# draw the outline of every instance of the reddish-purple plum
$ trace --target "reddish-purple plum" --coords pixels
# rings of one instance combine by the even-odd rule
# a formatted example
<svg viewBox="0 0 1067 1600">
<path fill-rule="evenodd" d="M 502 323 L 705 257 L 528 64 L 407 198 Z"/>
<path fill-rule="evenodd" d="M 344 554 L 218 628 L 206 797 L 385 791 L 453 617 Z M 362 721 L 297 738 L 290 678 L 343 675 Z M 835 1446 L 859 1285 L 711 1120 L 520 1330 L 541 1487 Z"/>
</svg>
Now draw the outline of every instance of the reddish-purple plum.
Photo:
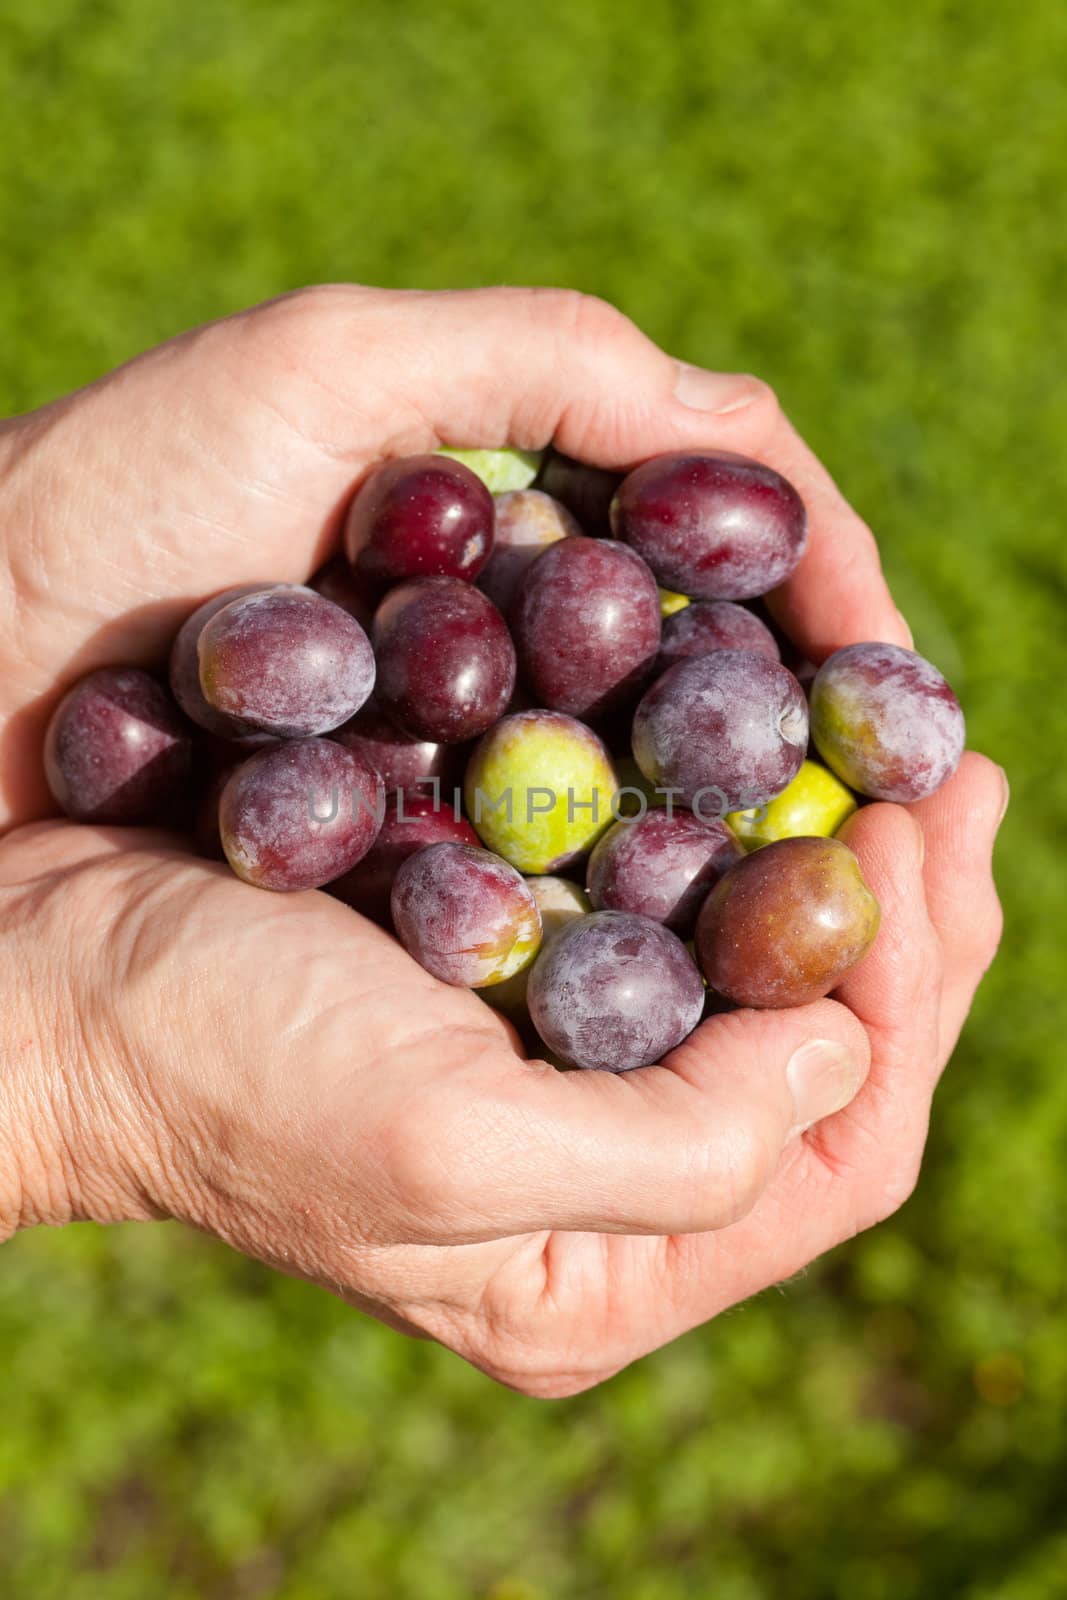
<svg viewBox="0 0 1067 1600">
<path fill-rule="evenodd" d="M 457 811 L 453 796 L 443 792 L 439 800 L 433 796 L 399 792 L 392 795 L 387 802 L 382 827 L 372 847 L 358 864 L 329 886 L 329 892 L 357 911 L 385 927 L 391 926 L 390 901 L 393 882 L 400 867 L 415 852 L 437 843 L 452 842 L 480 847 L 481 841 L 468 821 Z"/>
<path fill-rule="evenodd" d="M 417 580 L 400 585 L 388 594 L 376 614 L 373 635 L 378 664 L 377 701 L 389 717 L 416 738 L 447 744 L 461 743 L 480 735 L 503 715 L 515 687 L 516 663 L 514 647 L 504 618 L 484 593 L 462 580 L 442 577 Z"/>
<path fill-rule="evenodd" d="M 425 576 L 444 576 L 473 581 L 485 565 L 493 548 L 494 500 L 486 485 L 463 463 L 447 456 L 432 454 L 388 461 L 372 472 L 354 496 L 344 531 L 344 552 L 355 570 L 369 578 L 390 582 Z"/>
<path fill-rule="evenodd" d="M 449 779 L 454 783 L 461 781 L 464 765 L 463 752 L 456 747 L 406 734 L 386 715 L 373 698 L 349 721 L 330 736 L 367 760 L 378 772 L 387 791 L 431 789 L 434 778 L 446 787 Z"/>
<path fill-rule="evenodd" d="M 391 900 L 392 918 L 400 941 L 416 961 L 443 982 L 478 989 L 500 983 L 529 965 L 541 942 L 541 921 L 536 901 L 519 873 L 491 852 L 459 843 L 438 843 L 415 853 L 399 868 L 394 881 Z"/>
<path fill-rule="evenodd" d="M 756 651 L 721 650 L 679 662 L 657 679 L 639 703 L 633 722 L 633 754 L 644 776 L 658 788 L 674 790 L 678 798 L 706 818 L 757 806 L 778 796 L 795 777 L 805 757 L 808 734 L 808 709 L 802 690 L 787 668 Z"/>
<path fill-rule="evenodd" d="M 201 687 L 210 706 L 251 728 L 281 737 L 303 737 L 328 732 L 344 723 L 364 704 L 374 686 L 375 664 L 368 636 L 351 615 L 306 587 L 279 586 L 235 599 L 215 613 L 201 630 L 198 643 Z"/>
<path fill-rule="evenodd" d="M 633 700 L 654 666 L 660 642 L 661 622 L 659 595 L 655 581 L 644 562 L 622 544 L 583 537 L 564 539 L 545 550 L 526 572 L 509 614 L 523 679 L 541 706 L 579 717 L 598 715 Z"/>
<path fill-rule="evenodd" d="M 957 769 L 965 744 L 965 721 L 959 702 L 938 670 L 917 653 L 888 643 L 866 642 L 843 647 L 827 659 L 817 672 L 811 690 L 811 719 L 813 740 L 827 765 L 849 786 L 867 796 L 885 801 L 912 802 L 933 794 Z"/>
<path fill-rule="evenodd" d="M 277 743 L 252 756 L 229 775 L 219 801 L 219 825 L 222 847 L 231 867 L 245 882 L 276 891 L 294 891 L 322 887 L 353 867 L 368 851 L 379 833 L 385 797 L 378 774 L 355 754 L 329 739 L 308 738 Z"/>
<path fill-rule="evenodd" d="M 804 1005 L 827 994 L 866 955 L 879 929 L 880 907 L 863 879 L 856 857 L 843 842 L 831 838 L 799 837 L 772 842 L 738 862 L 710 893 L 699 916 L 696 933 L 697 956 L 707 982 L 717 993 L 743 1006 L 772 1009 Z"/>
<path fill-rule="evenodd" d="M 528 1011 L 541 1039 L 567 1066 L 620 1072 L 652 1064 L 681 1043 L 700 1021 L 704 1004 L 704 987 L 699 972 L 681 940 L 658 921 L 621 911 L 600 911 L 571 923 L 548 939 L 531 970 L 527 992 Z"/>
<path fill-rule="evenodd" d="M 550 449 L 545 455 L 535 486 L 563 504 L 573 514 L 585 535 L 603 537 L 611 535 L 610 508 L 612 500 L 622 480 L 622 474 L 583 463 Z"/>
<path fill-rule="evenodd" d="M 355 571 L 341 553 L 331 558 L 308 580 L 308 587 L 349 613 L 369 635 L 375 610 L 383 597 L 387 584 Z"/>
<path fill-rule="evenodd" d="M 664 623 L 657 667 L 662 671 L 684 659 L 705 655 L 721 649 L 755 650 L 776 661 L 780 659 L 779 647 L 771 631 L 761 619 L 745 607 L 729 601 L 697 601 L 667 617 Z"/>
<path fill-rule="evenodd" d="M 694 598 L 739 600 L 761 595 L 783 582 L 797 566 L 806 547 L 807 525 L 804 505 L 793 485 L 767 465 L 733 453 L 706 451 L 662 455 L 631 471 L 621 484 L 610 507 L 613 532 L 641 555 L 663 586 Z"/>
<path fill-rule="evenodd" d="M 546 548 L 564 538 L 580 536 L 583 531 L 567 509 L 542 491 L 526 488 L 497 495 L 494 549 L 489 561 L 478 580 L 479 586 L 506 615 L 515 597 L 520 581 L 531 564 Z"/>
<path fill-rule="evenodd" d="M 679 810 L 670 815 L 654 808 L 638 819 L 617 821 L 594 847 L 587 869 L 587 890 L 595 909 L 624 911 L 654 918 L 685 939 L 691 937 L 701 905 L 712 887 L 742 855 L 742 848 L 724 822 L 704 822 L 690 812 Z"/>
<path fill-rule="evenodd" d="M 190 774 L 192 741 L 189 728 L 158 681 L 136 668 L 101 668 L 84 677 L 63 697 L 53 714 L 46 733 L 44 755 L 46 777 L 52 795 L 66 814 L 79 821 L 124 824 L 146 823 L 166 817 Z"/>
<path fill-rule="evenodd" d="M 216 710 L 205 698 L 200 682 L 199 639 L 204 626 L 215 614 L 233 601 L 254 593 L 262 592 L 279 586 L 271 583 L 257 583 L 231 587 L 208 600 L 191 613 L 179 630 L 173 642 L 169 663 L 169 677 L 171 692 L 184 713 L 201 728 L 220 738 L 232 739 L 248 732 L 248 728 L 233 717 Z"/>
</svg>

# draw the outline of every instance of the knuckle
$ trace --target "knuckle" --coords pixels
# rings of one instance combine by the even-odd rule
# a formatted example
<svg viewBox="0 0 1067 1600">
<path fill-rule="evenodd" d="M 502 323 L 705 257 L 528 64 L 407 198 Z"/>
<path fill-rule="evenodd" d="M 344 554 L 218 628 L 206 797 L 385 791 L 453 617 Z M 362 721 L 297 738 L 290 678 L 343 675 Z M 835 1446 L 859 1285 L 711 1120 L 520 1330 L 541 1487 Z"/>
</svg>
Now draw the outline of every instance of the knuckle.
<svg viewBox="0 0 1067 1600">
<path fill-rule="evenodd" d="M 573 288 L 531 289 L 532 303 L 536 314 L 544 317 L 550 325 L 572 341 L 594 345 L 628 335 L 634 331 L 634 324 L 622 311 L 605 299 Z"/>
<path fill-rule="evenodd" d="M 721 1133 L 714 1143 L 705 1143 L 695 1155 L 691 1165 L 695 1181 L 687 1180 L 687 1187 L 697 1199 L 698 1214 L 695 1220 L 698 1226 L 720 1227 L 730 1225 L 748 1214 L 765 1185 L 774 1165 L 775 1153 L 753 1124 L 740 1122 L 733 1127 Z"/>
</svg>

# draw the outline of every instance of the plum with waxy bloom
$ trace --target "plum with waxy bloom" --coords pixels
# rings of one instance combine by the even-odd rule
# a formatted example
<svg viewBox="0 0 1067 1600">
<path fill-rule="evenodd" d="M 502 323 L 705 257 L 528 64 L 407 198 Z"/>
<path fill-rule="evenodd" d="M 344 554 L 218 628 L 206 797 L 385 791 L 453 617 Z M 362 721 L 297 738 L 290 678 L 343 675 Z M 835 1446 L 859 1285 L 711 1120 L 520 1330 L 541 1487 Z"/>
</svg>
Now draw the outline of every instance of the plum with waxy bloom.
<svg viewBox="0 0 1067 1600">
<path fill-rule="evenodd" d="M 965 721 L 958 700 L 937 668 L 915 652 L 889 643 L 867 642 L 843 647 L 828 658 L 818 670 L 811 688 L 812 735 L 820 754 L 837 776 L 863 795 L 886 801 L 912 802 L 933 794 L 956 770 L 965 745 Z"/>
<path fill-rule="evenodd" d="M 658 788 L 674 790 L 680 799 L 706 817 L 757 806 L 781 793 L 797 774 L 805 755 L 808 736 L 808 708 L 800 686 L 784 666 L 757 651 L 721 650 L 679 662 L 656 680 L 638 705 L 632 728 L 633 755 L 646 778 Z"/>
<path fill-rule="evenodd" d="M 52 796 L 68 816 L 83 822 L 126 824 L 153 822 L 167 816 L 190 773 L 192 748 L 190 731 L 163 688 L 154 678 L 136 668 L 103 668 L 90 673 L 67 692 L 52 715 L 45 737 L 44 770 Z"/>
<path fill-rule="evenodd" d="M 705 992 L 701 976 L 683 943 L 662 924 L 645 917 L 617 911 L 599 911 L 571 923 L 548 940 L 530 972 L 527 994 L 530 1016 L 541 1039 L 563 1062 L 574 1067 L 622 1072 L 655 1063 L 684 1040 L 702 1018 Z"/>
<path fill-rule="evenodd" d="M 724 821 L 704 821 L 687 811 L 652 810 L 635 820 L 620 820 L 598 841 L 589 860 L 586 884 L 595 909 L 627 911 L 654 918 L 685 939 L 690 938 L 703 901 L 716 882 L 741 856 L 741 848 Z"/>
<path fill-rule="evenodd" d="M 518 872 L 491 852 L 459 843 L 441 842 L 418 851 L 402 864 L 394 880 L 391 898 L 392 919 L 401 943 L 425 969 L 445 983 L 476 988 L 495 985 L 511 977 L 532 961 L 541 943 L 541 918 L 533 895 Z"/>
</svg>

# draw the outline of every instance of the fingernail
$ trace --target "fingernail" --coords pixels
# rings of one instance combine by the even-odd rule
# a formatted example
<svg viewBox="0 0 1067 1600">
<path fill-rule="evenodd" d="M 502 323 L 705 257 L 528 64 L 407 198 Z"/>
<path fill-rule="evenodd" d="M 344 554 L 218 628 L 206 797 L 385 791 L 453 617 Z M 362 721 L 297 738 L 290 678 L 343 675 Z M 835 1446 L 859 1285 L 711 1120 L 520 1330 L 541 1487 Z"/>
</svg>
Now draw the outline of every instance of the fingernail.
<svg viewBox="0 0 1067 1600">
<path fill-rule="evenodd" d="M 998 830 L 1004 819 L 1010 802 L 1010 785 L 1005 769 L 999 768 L 1000 772 L 1003 789 L 1003 795 L 1000 809 L 996 825 Z"/>
<path fill-rule="evenodd" d="M 752 403 L 762 386 L 758 381 L 743 375 L 717 373 L 680 361 L 674 394 L 679 403 L 697 411 L 721 415 L 740 410 Z"/>
<path fill-rule="evenodd" d="M 799 1133 L 850 1103 L 861 1086 L 864 1074 L 861 1065 L 847 1048 L 832 1040 L 812 1040 L 799 1047 L 788 1063 L 786 1074 L 793 1101 L 794 1111 L 792 1133 Z"/>
<path fill-rule="evenodd" d="M 898 608 L 897 615 L 899 622 L 907 637 L 909 648 L 914 648 L 914 635 L 906 619 Z"/>
</svg>

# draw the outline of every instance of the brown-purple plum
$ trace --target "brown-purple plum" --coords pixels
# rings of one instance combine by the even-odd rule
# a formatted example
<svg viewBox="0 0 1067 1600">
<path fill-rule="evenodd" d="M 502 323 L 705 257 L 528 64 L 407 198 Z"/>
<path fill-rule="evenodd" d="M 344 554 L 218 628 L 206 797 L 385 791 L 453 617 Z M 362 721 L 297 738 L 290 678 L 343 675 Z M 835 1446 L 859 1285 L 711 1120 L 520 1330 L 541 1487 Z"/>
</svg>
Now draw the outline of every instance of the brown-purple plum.
<svg viewBox="0 0 1067 1600">
<path fill-rule="evenodd" d="M 641 465 L 624 478 L 611 504 L 612 531 L 641 555 L 663 586 L 697 599 L 745 599 L 761 595 L 783 582 L 798 565 L 807 543 L 807 523 L 804 505 L 795 488 L 770 466 L 730 452 L 703 451 L 661 455 Z"/>
<path fill-rule="evenodd" d="M 487 987 L 505 981 L 530 963 L 541 944 L 541 921 L 536 901 L 518 871 L 490 852 L 461 843 L 443 842 L 418 851 L 400 866 L 393 883 L 391 903 L 393 922 L 400 941 L 417 962 L 445 983 L 473 988 Z"/>
<path fill-rule="evenodd" d="M 478 581 L 479 586 L 506 616 L 521 580 L 530 565 L 546 548 L 564 538 L 580 536 L 582 529 L 567 508 L 540 490 L 526 489 L 499 494 L 495 498 L 496 516 L 493 552 Z"/>
<path fill-rule="evenodd" d="M 721 649 L 755 650 L 776 661 L 780 659 L 779 647 L 771 631 L 761 619 L 745 607 L 730 601 L 697 601 L 671 615 L 664 621 L 657 667 L 662 671 L 684 659 L 705 655 Z"/>
<path fill-rule="evenodd" d="M 612 500 L 622 480 L 621 473 L 588 465 L 550 449 L 546 454 L 536 481 L 536 486 L 563 504 L 576 519 L 583 533 L 596 537 L 611 536 L 610 509 Z"/>
<path fill-rule="evenodd" d="M 658 920 L 684 939 L 690 938 L 700 909 L 710 889 L 741 856 L 743 850 L 725 823 L 715 820 L 705 822 L 690 812 L 651 809 L 639 818 L 617 821 L 595 846 L 588 864 L 586 884 L 594 908 L 632 912 Z"/>
<path fill-rule="evenodd" d="M 480 848 L 481 842 L 471 825 L 458 811 L 452 797 L 443 793 L 439 799 L 430 794 L 400 793 L 392 794 L 386 803 L 382 827 L 372 847 L 358 864 L 329 886 L 329 892 L 365 916 L 385 927 L 391 926 L 390 901 L 393 882 L 400 867 L 415 852 L 437 843 L 454 842 Z"/>
<path fill-rule="evenodd" d="M 387 461 L 373 471 L 357 491 L 349 510 L 344 533 L 344 553 L 354 568 L 369 578 L 390 582 L 425 576 L 444 576 L 473 581 L 488 560 L 494 543 L 494 508 L 492 495 L 482 480 L 461 462 L 447 456 L 430 454 Z"/>
<path fill-rule="evenodd" d="M 526 995 L 530 1016 L 541 1039 L 566 1065 L 619 1072 L 650 1065 L 681 1043 L 702 1019 L 705 985 L 682 940 L 656 920 L 624 912 L 600 910 L 563 928 L 546 942 L 531 971 Z"/>
<path fill-rule="evenodd" d="M 500 612 L 480 590 L 454 577 L 420 579 L 397 586 L 385 597 L 375 617 L 373 636 L 378 665 L 377 700 L 388 716 L 416 738 L 447 744 L 463 743 L 485 732 L 505 711 L 515 686 L 516 658 L 511 636 Z"/>
<path fill-rule="evenodd" d="M 219 825 L 222 848 L 231 867 L 245 882 L 276 891 L 294 891 L 322 887 L 355 866 L 375 842 L 383 818 L 384 794 L 378 774 L 357 755 L 329 739 L 309 738 L 276 743 L 249 758 L 230 774 L 219 800 Z"/>
<path fill-rule="evenodd" d="M 696 950 L 701 969 L 713 990 L 742 1006 L 771 1009 L 804 1005 L 829 993 L 868 952 L 879 929 L 880 907 L 864 880 L 856 857 L 841 840 L 799 836 L 774 842 L 745 857 L 720 880 L 705 902 L 696 925 Z"/>
<path fill-rule="evenodd" d="M 47 782 L 54 799 L 68 816 L 84 822 L 127 824 L 153 822 L 168 816 L 190 776 L 192 749 L 191 730 L 161 685 L 152 677 L 136 668 L 101 668 L 85 676 L 67 692 L 52 715 L 45 737 L 44 762 Z"/>
<path fill-rule="evenodd" d="M 622 544 L 583 537 L 564 539 L 545 550 L 526 571 L 509 614 L 523 679 L 541 706 L 579 717 L 598 715 L 635 699 L 654 666 L 662 634 L 659 595 L 654 578 L 644 562 Z"/>
<path fill-rule="evenodd" d="M 369 633 L 375 611 L 384 595 L 387 586 L 382 580 L 376 580 L 354 570 L 342 553 L 327 561 L 308 581 L 308 587 L 347 612 Z"/>
<path fill-rule="evenodd" d="M 305 586 L 278 586 L 237 598 L 217 611 L 202 627 L 198 642 L 201 687 L 208 704 L 248 727 L 280 737 L 305 737 L 327 732 L 343 724 L 364 704 L 374 687 L 375 663 L 368 635 L 350 614 Z"/>
<path fill-rule="evenodd" d="M 811 690 L 811 719 L 813 740 L 827 765 L 852 788 L 871 798 L 906 803 L 930 796 L 955 772 L 965 745 L 965 721 L 959 701 L 937 668 L 915 652 L 889 643 L 867 642 L 843 647 L 828 658 L 817 671 Z"/>
<path fill-rule="evenodd" d="M 377 770 L 387 791 L 431 788 L 435 778 L 443 786 L 461 781 L 465 762 L 462 748 L 407 734 L 395 724 L 372 698 L 351 720 L 331 734 L 332 738 L 363 757 Z"/>
<path fill-rule="evenodd" d="M 808 708 L 800 685 L 781 664 L 756 651 L 721 650 L 679 662 L 656 680 L 640 702 L 633 721 L 633 755 L 645 777 L 658 788 L 674 790 L 683 803 L 705 818 L 757 806 L 779 795 L 795 777 L 805 757 L 808 734 Z"/>
<path fill-rule="evenodd" d="M 279 586 L 265 582 L 231 587 L 212 597 L 194 610 L 182 625 L 174 639 L 169 659 L 169 681 L 172 694 L 183 712 L 201 728 L 220 738 L 231 739 L 251 731 L 237 719 L 215 709 L 205 698 L 200 681 L 199 640 L 202 630 L 215 614 L 236 599 Z"/>
</svg>

